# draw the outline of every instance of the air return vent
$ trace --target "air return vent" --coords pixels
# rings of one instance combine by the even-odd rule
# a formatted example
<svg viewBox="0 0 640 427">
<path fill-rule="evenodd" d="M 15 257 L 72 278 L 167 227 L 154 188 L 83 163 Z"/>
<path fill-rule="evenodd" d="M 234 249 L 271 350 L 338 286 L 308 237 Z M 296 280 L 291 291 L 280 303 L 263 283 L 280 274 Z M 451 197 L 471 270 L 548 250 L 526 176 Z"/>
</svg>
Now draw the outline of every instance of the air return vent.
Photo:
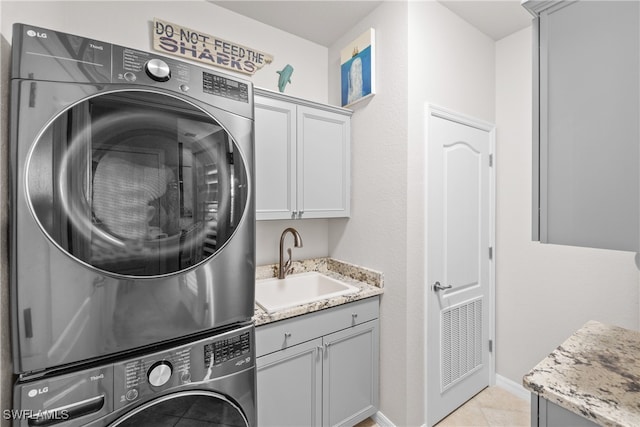
<svg viewBox="0 0 640 427">
<path fill-rule="evenodd" d="M 441 338 L 442 342 L 441 385 L 441 391 L 444 391 L 474 371 L 482 365 L 482 345 L 483 341 L 482 332 L 482 300 L 478 298 L 446 309 L 441 312 Z"/>
</svg>

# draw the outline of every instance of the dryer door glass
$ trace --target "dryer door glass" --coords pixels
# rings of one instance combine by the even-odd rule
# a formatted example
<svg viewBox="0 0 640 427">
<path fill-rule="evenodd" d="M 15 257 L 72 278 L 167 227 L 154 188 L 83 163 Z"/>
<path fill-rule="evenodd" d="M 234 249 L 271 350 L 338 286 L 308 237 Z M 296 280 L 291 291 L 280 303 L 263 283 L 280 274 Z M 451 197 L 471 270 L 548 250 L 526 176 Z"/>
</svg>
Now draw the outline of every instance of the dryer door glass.
<svg viewBox="0 0 640 427">
<path fill-rule="evenodd" d="M 248 202 L 248 178 L 242 153 L 222 123 L 195 105 L 174 97 L 152 92 L 126 91 L 92 97 L 70 108 L 53 120 L 34 144 L 27 166 L 27 198 L 38 223 L 52 242 L 67 254 L 93 268 L 120 276 L 141 277 L 169 275 L 198 265 L 213 256 L 228 242 L 242 218 Z"/>
<path fill-rule="evenodd" d="M 165 399 L 150 403 L 136 409 L 134 413 L 113 423 L 110 427 L 128 427 L 189 426 L 213 426 L 236 427 L 248 427 L 248 422 L 240 409 L 222 396 L 209 392 L 190 392 L 194 394 L 178 394 Z"/>
</svg>

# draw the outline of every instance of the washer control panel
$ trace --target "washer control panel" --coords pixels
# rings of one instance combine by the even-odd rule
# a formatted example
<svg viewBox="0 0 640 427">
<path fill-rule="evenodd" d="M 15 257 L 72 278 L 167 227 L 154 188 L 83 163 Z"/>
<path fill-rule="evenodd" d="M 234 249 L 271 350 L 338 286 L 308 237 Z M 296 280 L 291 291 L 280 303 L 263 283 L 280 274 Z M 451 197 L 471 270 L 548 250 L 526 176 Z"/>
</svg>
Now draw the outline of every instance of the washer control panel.
<svg viewBox="0 0 640 427">
<path fill-rule="evenodd" d="M 114 364 L 114 405 L 116 409 L 138 402 L 141 398 L 182 388 L 192 383 L 211 381 L 255 366 L 254 335 L 253 326 L 230 331 L 184 345 L 130 359 Z"/>
<path fill-rule="evenodd" d="M 171 377 L 172 373 L 172 366 L 170 362 L 164 360 L 155 363 L 148 371 L 147 376 L 150 384 L 155 387 L 160 387 L 164 385 L 168 382 Z"/>
</svg>

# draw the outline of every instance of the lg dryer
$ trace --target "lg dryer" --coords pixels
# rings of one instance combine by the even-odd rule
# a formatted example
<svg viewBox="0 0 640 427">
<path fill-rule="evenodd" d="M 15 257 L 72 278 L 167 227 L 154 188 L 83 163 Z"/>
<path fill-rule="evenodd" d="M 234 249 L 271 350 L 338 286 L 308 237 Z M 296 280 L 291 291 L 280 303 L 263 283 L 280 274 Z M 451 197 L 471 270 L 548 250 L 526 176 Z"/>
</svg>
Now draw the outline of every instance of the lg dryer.
<svg viewBox="0 0 640 427">
<path fill-rule="evenodd" d="M 15 24 L 13 30 L 10 155 L 11 159 L 11 285 L 14 371 L 23 377 L 54 368 L 67 367 L 220 328 L 250 324 L 254 310 L 255 230 L 253 192 L 253 88 L 250 82 L 154 54 L 29 25 Z"/>
</svg>

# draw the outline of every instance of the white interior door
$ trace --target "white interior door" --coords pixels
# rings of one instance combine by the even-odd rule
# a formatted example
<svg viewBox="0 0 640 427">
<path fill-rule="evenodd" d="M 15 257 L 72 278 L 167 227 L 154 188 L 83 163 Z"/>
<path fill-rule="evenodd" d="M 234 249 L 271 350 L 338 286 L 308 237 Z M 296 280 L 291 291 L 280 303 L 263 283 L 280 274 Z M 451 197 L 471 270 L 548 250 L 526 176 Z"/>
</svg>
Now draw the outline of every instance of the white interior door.
<svg viewBox="0 0 640 427">
<path fill-rule="evenodd" d="M 426 277 L 427 389 L 427 424 L 433 425 L 490 384 L 492 372 L 490 341 L 493 329 L 491 325 L 493 265 L 493 158 L 494 127 L 489 124 L 460 116 L 445 110 L 429 107 L 427 114 L 427 136 L 426 153 L 427 179 L 426 210 L 427 214 L 426 237 L 427 244 Z"/>
</svg>

